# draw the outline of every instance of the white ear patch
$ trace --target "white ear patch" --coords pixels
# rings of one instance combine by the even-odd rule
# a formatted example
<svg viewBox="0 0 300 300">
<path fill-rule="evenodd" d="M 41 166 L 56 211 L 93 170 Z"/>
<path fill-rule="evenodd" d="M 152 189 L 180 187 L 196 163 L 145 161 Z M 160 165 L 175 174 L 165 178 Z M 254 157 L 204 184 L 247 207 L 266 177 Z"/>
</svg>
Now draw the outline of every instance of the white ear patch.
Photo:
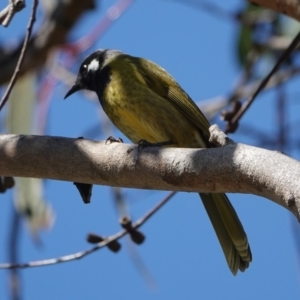
<svg viewBox="0 0 300 300">
<path fill-rule="evenodd" d="M 99 68 L 99 61 L 97 59 L 93 59 L 89 64 L 87 68 L 88 71 L 90 71 L 94 72 L 98 70 Z"/>
</svg>

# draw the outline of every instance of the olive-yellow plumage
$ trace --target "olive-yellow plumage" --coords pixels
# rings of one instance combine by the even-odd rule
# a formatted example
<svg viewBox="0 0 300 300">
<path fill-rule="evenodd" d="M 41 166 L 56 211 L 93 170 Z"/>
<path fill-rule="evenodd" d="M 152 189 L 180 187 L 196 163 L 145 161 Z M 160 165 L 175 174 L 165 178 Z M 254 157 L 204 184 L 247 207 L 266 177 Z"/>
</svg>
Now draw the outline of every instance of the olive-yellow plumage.
<svg viewBox="0 0 300 300">
<path fill-rule="evenodd" d="M 127 55 L 115 50 L 98 50 L 85 59 L 81 65 L 76 82 L 68 93 L 66 97 L 81 89 L 86 89 L 95 91 L 105 112 L 118 129 L 124 133 L 132 142 L 137 143 L 143 139 L 151 143 L 168 142 L 168 145 L 174 147 L 205 148 L 209 147 L 209 123 L 198 107 L 171 76 L 163 68 L 148 60 Z M 242 225 L 234 209 L 225 194 L 208 194 L 200 193 L 202 201 L 218 237 L 229 267 L 234 275 L 238 270 L 245 271 L 252 259 L 251 252 L 247 237 Z"/>
</svg>

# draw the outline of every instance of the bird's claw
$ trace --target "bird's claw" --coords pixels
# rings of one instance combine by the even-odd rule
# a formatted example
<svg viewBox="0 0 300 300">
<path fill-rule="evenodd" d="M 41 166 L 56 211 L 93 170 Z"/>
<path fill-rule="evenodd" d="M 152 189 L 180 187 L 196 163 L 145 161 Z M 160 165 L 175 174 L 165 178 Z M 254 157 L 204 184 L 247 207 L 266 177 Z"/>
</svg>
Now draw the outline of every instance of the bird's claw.
<svg viewBox="0 0 300 300">
<path fill-rule="evenodd" d="M 106 141 L 105 144 L 112 143 L 118 142 L 119 143 L 123 143 L 123 139 L 119 137 L 118 139 L 114 138 L 113 136 L 109 136 Z"/>
</svg>

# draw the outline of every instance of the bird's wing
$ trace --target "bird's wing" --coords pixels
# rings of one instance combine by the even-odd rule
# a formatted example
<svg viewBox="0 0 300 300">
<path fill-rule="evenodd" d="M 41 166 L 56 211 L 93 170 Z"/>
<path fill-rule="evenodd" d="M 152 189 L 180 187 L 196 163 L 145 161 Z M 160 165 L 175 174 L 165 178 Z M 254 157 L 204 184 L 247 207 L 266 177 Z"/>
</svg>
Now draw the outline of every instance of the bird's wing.
<svg viewBox="0 0 300 300">
<path fill-rule="evenodd" d="M 133 58 L 133 64 L 138 67 L 138 71 L 143 77 L 145 81 L 149 88 L 150 88 L 162 97 L 171 103 L 189 119 L 205 136 L 207 139 L 209 136 L 209 131 L 208 129 L 210 125 L 206 118 L 197 106 L 188 95 L 180 86 L 171 75 L 170 75 L 162 68 L 156 64 L 146 59 L 142 60 L 138 58 Z"/>
</svg>

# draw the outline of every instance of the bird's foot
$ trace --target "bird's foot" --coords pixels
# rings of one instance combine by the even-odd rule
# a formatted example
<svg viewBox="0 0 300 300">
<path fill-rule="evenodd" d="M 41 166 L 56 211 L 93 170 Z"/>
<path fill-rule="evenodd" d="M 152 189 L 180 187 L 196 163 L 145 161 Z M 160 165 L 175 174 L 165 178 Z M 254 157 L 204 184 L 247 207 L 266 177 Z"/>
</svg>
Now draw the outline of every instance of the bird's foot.
<svg viewBox="0 0 300 300">
<path fill-rule="evenodd" d="M 113 136 L 109 136 L 106 141 L 105 143 L 106 145 L 109 141 L 109 143 L 113 143 L 118 142 L 119 143 L 123 143 L 123 139 L 119 137 L 118 139 L 114 138 Z"/>
<path fill-rule="evenodd" d="M 139 151 L 142 150 L 147 147 L 159 147 L 168 146 L 174 144 L 174 142 L 170 141 L 159 142 L 155 143 L 148 142 L 148 141 L 143 139 L 138 142 L 138 149 Z"/>
</svg>

